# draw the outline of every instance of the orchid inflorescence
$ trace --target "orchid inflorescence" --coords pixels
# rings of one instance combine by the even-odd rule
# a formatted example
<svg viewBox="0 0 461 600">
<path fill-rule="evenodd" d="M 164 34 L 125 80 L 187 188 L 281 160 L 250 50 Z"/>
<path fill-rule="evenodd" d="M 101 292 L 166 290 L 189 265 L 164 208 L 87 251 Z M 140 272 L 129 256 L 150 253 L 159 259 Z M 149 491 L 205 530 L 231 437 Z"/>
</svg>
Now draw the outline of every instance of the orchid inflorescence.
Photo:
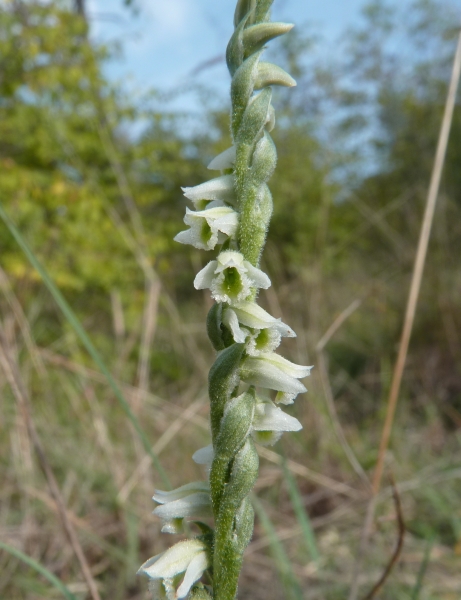
<svg viewBox="0 0 461 600">
<path fill-rule="evenodd" d="M 311 367 L 297 365 L 274 353 L 283 337 L 295 337 L 290 327 L 268 313 L 256 303 L 258 289 L 270 288 L 270 278 L 258 267 L 272 212 L 272 197 L 267 184 L 276 166 L 276 149 L 269 133 L 275 125 L 275 114 L 271 102 L 271 85 L 294 86 L 296 82 L 277 65 L 260 61 L 267 42 L 291 30 L 292 24 L 269 22 L 272 0 L 238 0 L 234 20 L 235 29 L 227 48 L 227 63 L 231 76 L 231 127 L 233 146 L 216 157 L 208 169 L 220 171 L 221 175 L 197 186 L 183 189 L 185 197 L 193 203 L 194 211 L 187 208 L 184 222 L 189 228 L 175 236 L 176 241 L 205 250 L 219 249 L 218 255 L 197 274 L 194 283 L 196 290 L 209 289 L 215 302 L 207 317 L 207 333 L 218 355 L 209 373 L 209 388 L 212 444 L 196 452 L 193 457 L 196 462 L 207 466 L 208 481 L 190 483 L 170 492 L 156 491 L 154 499 L 159 505 L 153 512 L 163 520 L 163 532 L 180 533 L 185 519 L 191 519 L 201 529 L 201 535 L 178 543 L 162 554 L 149 559 L 139 570 L 150 578 L 153 600 L 183 598 L 198 599 L 235 600 L 244 551 L 253 533 L 254 514 L 249 495 L 257 477 L 259 458 L 254 444 L 274 444 L 284 432 L 302 429 L 299 421 L 281 410 L 278 404 L 291 404 L 298 394 L 307 390 L 299 380 L 309 375 Z M 214 530 L 198 519 L 214 517 Z M 200 581 L 206 571 L 205 582 Z"/>
</svg>

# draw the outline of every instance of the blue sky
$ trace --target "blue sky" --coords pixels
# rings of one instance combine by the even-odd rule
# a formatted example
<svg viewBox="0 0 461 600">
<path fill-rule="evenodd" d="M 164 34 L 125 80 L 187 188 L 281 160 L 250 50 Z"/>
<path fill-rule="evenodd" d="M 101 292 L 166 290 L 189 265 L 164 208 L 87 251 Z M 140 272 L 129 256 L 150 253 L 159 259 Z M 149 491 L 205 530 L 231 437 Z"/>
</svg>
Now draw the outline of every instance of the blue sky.
<svg viewBox="0 0 461 600">
<path fill-rule="evenodd" d="M 139 91 L 151 88 L 172 88 L 187 81 L 187 77 L 197 65 L 223 54 L 228 40 L 232 32 L 232 18 L 236 0 L 137 0 L 140 12 L 138 17 L 133 17 L 122 6 L 121 0 L 89 0 L 88 9 L 94 39 L 102 41 L 119 41 L 123 47 L 123 57 L 109 65 L 108 72 L 111 77 L 131 84 Z M 338 37 L 345 27 L 357 23 L 364 0 L 275 0 L 272 19 L 292 22 L 299 26 L 309 23 L 325 37 L 325 52 L 334 52 Z M 206 72 L 206 76 L 221 87 L 228 84 L 228 74 L 222 62 Z M 400 0 L 399 4 L 410 4 L 410 0 Z"/>
</svg>

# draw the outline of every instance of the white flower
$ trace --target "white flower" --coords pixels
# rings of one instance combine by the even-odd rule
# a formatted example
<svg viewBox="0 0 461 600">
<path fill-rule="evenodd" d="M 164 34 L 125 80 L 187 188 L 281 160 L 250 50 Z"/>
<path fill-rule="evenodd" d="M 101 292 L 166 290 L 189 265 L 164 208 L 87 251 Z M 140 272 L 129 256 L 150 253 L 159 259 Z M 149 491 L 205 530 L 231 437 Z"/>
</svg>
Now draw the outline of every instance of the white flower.
<svg viewBox="0 0 461 600">
<path fill-rule="evenodd" d="M 186 207 L 186 214 L 183 221 L 191 228 L 181 232 L 175 236 L 174 240 L 184 244 L 190 244 L 197 248 L 207 250 L 211 250 L 215 248 L 216 244 L 221 244 L 226 240 L 226 236 L 234 237 L 238 226 L 238 215 L 232 208 L 224 206 L 216 206 L 217 202 L 211 202 L 204 211 L 192 211 Z"/>
<path fill-rule="evenodd" d="M 224 170 L 233 168 L 236 158 L 236 147 L 232 146 L 215 157 L 208 165 L 208 169 L 213 170 Z"/>
<path fill-rule="evenodd" d="M 186 198 L 190 199 L 198 210 L 202 210 L 207 205 L 208 201 L 221 201 L 234 204 L 236 200 L 236 197 L 234 187 L 234 175 L 225 175 L 213 179 L 193 187 L 186 187 L 182 189 Z"/>
<path fill-rule="evenodd" d="M 255 415 L 253 423 L 252 437 L 261 445 L 272 445 L 276 443 L 284 432 L 291 431 L 299 431 L 302 427 L 301 423 L 295 418 L 285 413 L 280 409 L 269 399 L 258 397 L 255 410 Z"/>
<path fill-rule="evenodd" d="M 298 393 L 307 391 L 305 387 L 298 379 L 303 378 L 309 375 L 312 367 L 297 365 L 274 353 L 262 353 L 256 357 L 247 357 L 244 361 L 241 370 L 241 379 L 249 384 L 275 390 L 289 394 L 292 401 Z"/>
<path fill-rule="evenodd" d="M 247 353 L 252 356 L 257 356 L 263 353 L 273 352 L 280 344 L 282 337 L 297 337 L 293 330 L 279 319 L 273 317 L 263 309 L 253 302 L 241 302 L 223 310 L 223 323 L 231 330 L 234 340 L 238 343 L 243 343 L 247 341 Z M 251 331 L 241 327 L 240 324 L 250 327 Z"/>
<path fill-rule="evenodd" d="M 161 518 L 164 523 L 162 528 L 162 532 L 171 533 L 178 533 L 182 532 L 183 519 L 189 517 L 200 518 L 212 516 L 212 512 L 210 494 L 210 490 L 208 482 L 194 482 L 180 487 L 171 491 L 166 491 L 156 490 L 153 500 L 160 504 L 152 513 Z"/>
<path fill-rule="evenodd" d="M 156 584 L 150 588 L 158 594 L 158 599 L 163 597 L 169 600 L 185 599 L 194 583 L 200 579 L 206 569 L 211 566 L 209 553 L 205 544 L 197 538 L 177 543 L 165 552 L 151 558 L 142 565 L 137 574 L 146 574 L 151 580 L 156 580 Z"/>
<path fill-rule="evenodd" d="M 203 289 L 210 288 L 214 299 L 218 302 L 226 302 L 230 304 L 244 300 L 249 296 L 252 287 L 267 289 L 271 284 L 269 277 L 262 271 L 246 261 L 241 253 L 229 250 L 220 253 L 216 259 L 212 261 L 197 274 L 194 283 L 195 289 Z"/>
</svg>

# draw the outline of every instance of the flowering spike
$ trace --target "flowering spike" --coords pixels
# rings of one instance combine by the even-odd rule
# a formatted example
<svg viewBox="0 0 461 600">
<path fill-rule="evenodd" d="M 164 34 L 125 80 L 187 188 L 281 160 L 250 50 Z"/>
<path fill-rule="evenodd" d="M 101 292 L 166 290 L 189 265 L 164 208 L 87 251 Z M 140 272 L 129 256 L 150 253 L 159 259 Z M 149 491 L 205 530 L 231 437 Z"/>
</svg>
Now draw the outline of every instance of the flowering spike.
<svg viewBox="0 0 461 600">
<path fill-rule="evenodd" d="M 195 210 L 186 209 L 184 221 L 189 228 L 177 234 L 176 241 L 207 250 L 218 248 L 217 255 L 197 273 L 193 284 L 198 291 L 209 288 L 215 303 L 207 315 L 207 333 L 218 356 L 210 370 L 208 383 L 212 444 L 197 451 L 193 456 L 194 461 L 205 466 L 209 481 L 191 483 L 170 492 L 155 491 L 154 499 L 158 504 L 153 513 L 163 520 L 163 532 L 180 532 L 184 519 L 208 517 L 212 508 L 215 527 L 214 531 L 205 523 L 194 521 L 203 534 L 194 539 L 180 542 L 166 552 L 147 561 L 140 570 L 150 578 L 155 600 L 185 598 L 192 600 L 235 600 L 244 551 L 252 536 L 254 516 L 249 494 L 257 478 L 259 461 L 255 444 L 274 444 L 283 432 L 300 430 L 302 424 L 276 405 L 291 404 L 299 393 L 307 390 L 300 380 L 309 375 L 310 367 L 295 364 L 275 353 L 283 337 L 295 337 L 293 330 L 256 304 L 258 289 L 269 289 L 272 281 L 258 266 L 274 204 L 268 185 L 277 163 L 276 148 L 269 133 L 276 125 L 270 85 L 292 86 L 296 83 L 283 69 L 271 63 L 260 62 L 266 43 L 290 30 L 293 25 L 268 22 L 273 0 L 237 0 L 234 20 L 235 30 L 227 46 L 226 59 L 231 78 L 231 118 L 232 146 L 213 159 L 207 168 L 221 171 L 221 175 L 197 186 L 183 188 L 184 195 L 193 202 Z M 213 583 L 213 590 L 199 581 L 206 568 Z"/>
</svg>

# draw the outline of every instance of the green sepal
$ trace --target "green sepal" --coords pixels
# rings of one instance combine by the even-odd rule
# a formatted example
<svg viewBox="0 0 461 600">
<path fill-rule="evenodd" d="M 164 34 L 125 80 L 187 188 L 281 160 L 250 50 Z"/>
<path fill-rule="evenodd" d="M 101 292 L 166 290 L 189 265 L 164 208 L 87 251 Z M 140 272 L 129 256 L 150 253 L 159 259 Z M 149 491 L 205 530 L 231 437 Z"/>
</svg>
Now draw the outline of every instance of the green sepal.
<svg viewBox="0 0 461 600">
<path fill-rule="evenodd" d="M 257 0 L 238 0 L 234 14 L 234 27 L 237 28 L 240 23 L 249 13 L 253 13 L 257 3 Z"/>
<path fill-rule="evenodd" d="M 270 10 L 274 0 L 258 0 L 254 16 L 254 22 L 259 23 L 267 21 L 270 19 Z"/>
<path fill-rule="evenodd" d="M 213 445 L 214 445 L 219 434 L 220 424 L 226 403 L 230 400 L 235 389 L 239 384 L 239 372 L 240 364 L 244 348 L 244 344 L 233 344 L 233 345 L 221 351 L 211 368 L 209 374 L 209 394 L 211 406 L 211 425 Z"/>
<path fill-rule="evenodd" d="M 199 584 L 194 586 L 188 596 L 189 600 L 212 600 L 212 596 L 203 585 L 204 584 Z"/>
<path fill-rule="evenodd" d="M 269 41 L 290 31 L 295 26 L 292 24 L 277 22 L 271 23 L 261 23 L 245 28 L 243 32 L 243 53 L 242 60 L 263 47 Z"/>
<path fill-rule="evenodd" d="M 296 81 L 282 68 L 274 64 L 267 62 L 259 62 L 258 67 L 257 76 L 254 82 L 254 90 L 259 90 L 271 85 L 275 85 L 287 87 L 292 87 L 296 86 Z"/>
<path fill-rule="evenodd" d="M 257 267 L 259 263 L 260 256 L 265 243 L 268 228 L 273 209 L 273 205 L 272 196 L 267 185 L 265 184 L 258 189 L 250 187 L 245 194 L 245 199 L 240 208 L 241 216 L 241 222 L 238 233 L 240 251 L 249 262 Z"/>
<path fill-rule="evenodd" d="M 252 98 L 243 115 L 240 126 L 237 131 L 233 126 L 234 137 L 237 143 L 237 154 L 239 151 L 238 144 L 253 145 L 262 131 L 267 121 L 272 94 L 271 88 L 267 88 Z"/>
<path fill-rule="evenodd" d="M 207 318 L 206 324 L 207 332 L 209 338 L 215 350 L 218 351 L 223 350 L 226 346 L 224 342 L 222 337 L 223 333 L 221 328 L 222 320 L 222 303 L 215 303 L 212 307 L 208 313 Z"/>
<path fill-rule="evenodd" d="M 229 401 L 225 408 L 218 436 L 214 448 L 215 454 L 210 473 L 210 488 L 214 514 L 218 514 L 222 495 L 229 473 L 229 467 L 233 458 L 236 453 L 243 445 L 250 432 L 254 415 L 255 405 L 255 394 L 253 387 L 247 392 Z"/>
<path fill-rule="evenodd" d="M 188 596 L 189 600 L 212 600 L 213 597 L 202 584 L 198 584 L 200 585 L 195 585 Z"/>
<path fill-rule="evenodd" d="M 244 44 L 243 39 L 245 26 L 249 16 L 249 12 L 241 21 L 236 28 L 228 43 L 226 50 L 226 62 L 229 71 L 232 77 L 244 61 Z"/>
<path fill-rule="evenodd" d="M 236 71 L 232 79 L 231 86 L 232 114 L 232 130 L 235 134 L 239 128 L 246 108 L 254 91 L 254 85 L 258 75 L 258 65 L 262 51 L 259 51 L 244 61 Z"/>
</svg>

